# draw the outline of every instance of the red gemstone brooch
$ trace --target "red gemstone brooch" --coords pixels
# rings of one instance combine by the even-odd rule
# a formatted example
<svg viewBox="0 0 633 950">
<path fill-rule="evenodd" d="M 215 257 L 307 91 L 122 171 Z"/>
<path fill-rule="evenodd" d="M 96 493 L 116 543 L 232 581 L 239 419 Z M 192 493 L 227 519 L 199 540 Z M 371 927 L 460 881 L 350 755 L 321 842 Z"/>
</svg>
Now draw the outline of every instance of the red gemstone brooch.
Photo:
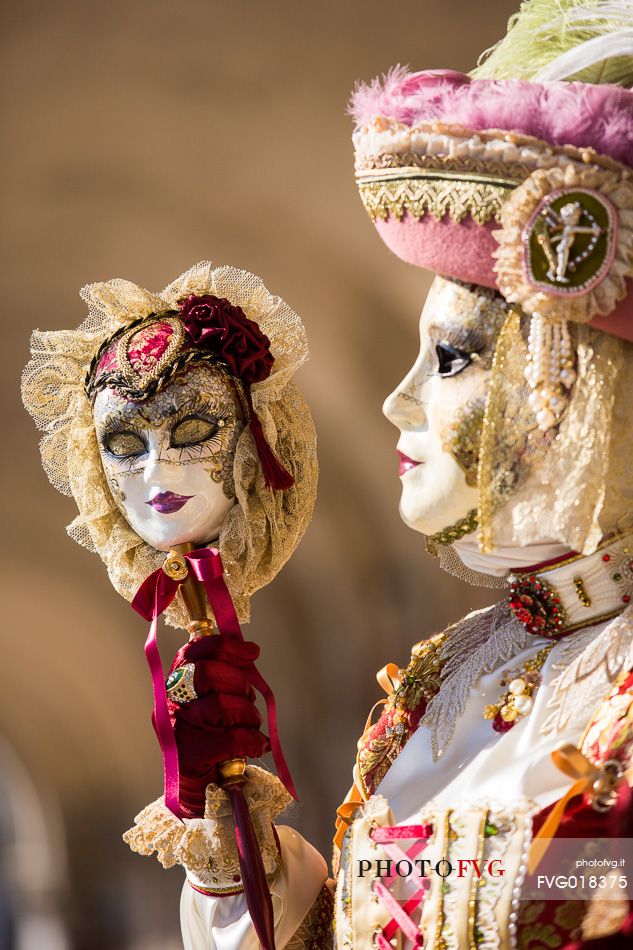
<svg viewBox="0 0 633 950">
<path fill-rule="evenodd" d="M 534 575 L 510 575 L 509 579 L 510 589 L 510 608 L 529 633 L 549 638 L 557 638 L 564 632 L 565 611 L 555 590 L 544 581 Z"/>
</svg>

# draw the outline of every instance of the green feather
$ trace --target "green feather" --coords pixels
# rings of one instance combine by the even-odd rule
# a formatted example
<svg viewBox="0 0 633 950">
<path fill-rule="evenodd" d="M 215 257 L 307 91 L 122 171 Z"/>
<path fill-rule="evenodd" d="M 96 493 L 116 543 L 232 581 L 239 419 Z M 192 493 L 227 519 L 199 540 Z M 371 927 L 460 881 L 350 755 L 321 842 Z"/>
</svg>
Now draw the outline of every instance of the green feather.
<svg viewBox="0 0 633 950">
<path fill-rule="evenodd" d="M 477 67 L 470 74 L 473 78 L 533 80 L 547 66 L 560 56 L 596 38 L 609 36 L 617 31 L 633 31 L 633 3 L 629 0 L 523 0 L 518 13 L 510 18 L 506 36 L 480 57 Z M 606 55 L 597 62 L 561 78 L 599 84 L 610 83 L 633 87 L 633 57 L 628 55 Z"/>
</svg>

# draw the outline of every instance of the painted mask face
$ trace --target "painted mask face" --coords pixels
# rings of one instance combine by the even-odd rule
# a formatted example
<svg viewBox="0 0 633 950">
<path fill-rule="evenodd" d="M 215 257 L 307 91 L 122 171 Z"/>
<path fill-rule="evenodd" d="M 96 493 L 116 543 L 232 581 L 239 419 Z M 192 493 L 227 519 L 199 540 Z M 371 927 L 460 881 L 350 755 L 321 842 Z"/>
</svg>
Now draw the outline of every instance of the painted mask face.
<svg viewBox="0 0 633 950">
<path fill-rule="evenodd" d="M 244 425 L 244 415 L 232 381 L 223 370 L 205 365 L 193 368 L 142 403 L 130 401 L 113 389 L 105 389 L 98 393 L 94 406 L 94 421 L 104 470 L 114 500 L 133 530 L 146 542 L 159 551 L 168 551 L 173 545 L 188 542 L 203 544 L 217 539 L 224 519 L 235 502 L 233 464 L 236 443 Z"/>
<path fill-rule="evenodd" d="M 477 469 L 483 412 L 496 339 L 506 317 L 505 302 L 492 291 L 481 287 L 470 287 L 437 276 L 432 284 L 420 318 L 420 352 L 411 370 L 384 403 L 384 415 L 402 432 L 397 444 L 402 488 L 400 512 L 404 522 L 414 529 L 428 535 L 436 534 L 465 517 L 478 504 Z"/>
</svg>

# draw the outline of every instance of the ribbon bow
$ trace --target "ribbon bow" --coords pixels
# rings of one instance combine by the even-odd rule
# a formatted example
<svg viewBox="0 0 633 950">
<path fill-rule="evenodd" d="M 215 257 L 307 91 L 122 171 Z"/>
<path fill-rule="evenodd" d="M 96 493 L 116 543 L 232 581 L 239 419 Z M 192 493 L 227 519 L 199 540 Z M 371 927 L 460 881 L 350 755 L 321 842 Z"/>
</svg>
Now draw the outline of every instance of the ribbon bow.
<svg viewBox="0 0 633 950">
<path fill-rule="evenodd" d="M 333 841 L 334 846 L 340 850 L 344 836 L 352 820 L 352 816 L 359 806 L 363 804 L 366 799 L 355 781 L 341 804 L 337 810 L 336 831 Z M 401 671 L 395 663 L 388 663 L 376 673 L 376 678 L 378 683 L 387 695 L 387 699 L 378 700 L 371 709 L 366 721 L 362 736 L 358 744 L 360 748 L 367 733 L 372 726 L 373 715 L 378 706 L 385 705 L 401 684 Z"/>
<path fill-rule="evenodd" d="M 154 725 L 163 758 L 165 804 L 177 818 L 182 818 L 179 800 L 179 772 L 177 746 L 168 707 L 163 668 L 157 642 L 157 630 L 158 618 L 172 602 L 190 571 L 203 586 L 215 618 L 220 635 L 243 640 L 243 635 L 231 596 L 223 576 L 224 571 L 219 551 L 212 548 L 203 548 L 166 559 L 165 565 L 154 572 L 143 582 L 132 601 L 132 607 L 151 624 L 144 650 L 151 673 L 154 702 Z M 278 731 L 275 700 L 272 690 L 254 664 L 250 663 L 244 670 L 250 684 L 261 693 L 266 703 L 271 749 L 280 779 L 293 798 L 297 799 L 295 788 L 281 748 Z"/>
<path fill-rule="evenodd" d="M 574 744 L 565 744 L 552 751 L 551 756 L 553 763 L 565 774 L 575 780 L 563 797 L 556 802 L 533 841 L 529 852 L 528 865 L 529 874 L 533 874 L 547 851 L 550 841 L 554 837 L 563 817 L 568 802 L 575 796 L 589 791 L 600 774 L 599 770 Z"/>
</svg>

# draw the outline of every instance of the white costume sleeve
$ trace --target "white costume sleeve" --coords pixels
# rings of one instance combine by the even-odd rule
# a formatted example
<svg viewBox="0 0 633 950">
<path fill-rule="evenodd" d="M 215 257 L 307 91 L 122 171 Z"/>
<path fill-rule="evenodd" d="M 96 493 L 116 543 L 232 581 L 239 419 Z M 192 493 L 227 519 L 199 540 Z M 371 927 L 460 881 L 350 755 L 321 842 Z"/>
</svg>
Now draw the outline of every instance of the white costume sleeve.
<svg viewBox="0 0 633 950">
<path fill-rule="evenodd" d="M 286 826 L 278 826 L 277 830 L 281 851 L 281 866 L 279 875 L 271 889 L 277 950 L 282 950 L 289 942 L 316 900 L 327 878 L 327 865 L 321 855 L 293 829 Z M 208 896 L 196 890 L 186 881 L 181 898 L 181 922 L 184 950 L 259 950 L 260 944 L 253 927 L 243 894 L 221 897 Z"/>
</svg>

